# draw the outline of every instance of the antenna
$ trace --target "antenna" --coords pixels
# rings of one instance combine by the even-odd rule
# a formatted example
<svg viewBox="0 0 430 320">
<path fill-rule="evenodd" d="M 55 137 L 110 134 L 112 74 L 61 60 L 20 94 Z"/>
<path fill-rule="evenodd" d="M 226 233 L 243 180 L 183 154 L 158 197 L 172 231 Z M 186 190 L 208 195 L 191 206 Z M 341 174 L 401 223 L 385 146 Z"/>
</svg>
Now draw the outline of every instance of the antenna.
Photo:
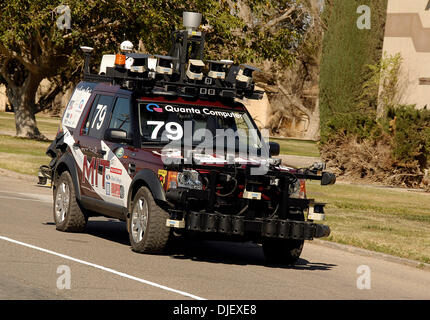
<svg viewBox="0 0 430 320">
<path fill-rule="evenodd" d="M 189 59 L 198 60 L 203 60 L 204 47 L 205 43 L 205 32 L 196 31 L 200 25 L 202 17 L 201 13 L 189 12 L 183 12 L 183 24 L 186 30 L 176 31 L 172 37 L 172 45 L 169 54 L 170 56 L 178 58 L 179 62 L 177 68 L 181 76 L 181 80 L 185 81 L 187 77 L 186 74 Z"/>
<path fill-rule="evenodd" d="M 92 47 L 84 46 L 80 46 L 80 48 L 84 53 L 85 60 L 84 65 L 84 74 L 89 74 L 90 72 L 90 61 L 91 53 L 93 50 L 93 48 Z"/>
<path fill-rule="evenodd" d="M 188 34 L 192 34 L 194 30 L 194 33 L 200 25 L 201 24 L 202 14 L 193 12 L 183 12 L 183 24 L 186 29 L 188 32 Z"/>
</svg>

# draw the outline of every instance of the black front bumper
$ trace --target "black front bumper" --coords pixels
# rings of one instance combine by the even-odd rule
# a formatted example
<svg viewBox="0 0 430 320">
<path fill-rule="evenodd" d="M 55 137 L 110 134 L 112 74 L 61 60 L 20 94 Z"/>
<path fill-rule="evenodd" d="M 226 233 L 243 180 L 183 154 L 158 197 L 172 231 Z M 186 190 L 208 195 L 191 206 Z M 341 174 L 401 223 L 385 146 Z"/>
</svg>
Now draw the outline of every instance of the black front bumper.
<svg viewBox="0 0 430 320">
<path fill-rule="evenodd" d="M 251 235 L 263 237 L 304 240 L 311 240 L 314 238 L 327 237 L 330 233 L 330 229 L 328 226 L 304 221 L 273 219 L 261 219 L 257 218 L 252 220 L 247 220 L 244 216 L 230 215 L 215 213 L 194 212 L 192 211 L 185 215 L 185 228 L 190 231 L 195 231 L 202 232 L 244 236 Z"/>
</svg>

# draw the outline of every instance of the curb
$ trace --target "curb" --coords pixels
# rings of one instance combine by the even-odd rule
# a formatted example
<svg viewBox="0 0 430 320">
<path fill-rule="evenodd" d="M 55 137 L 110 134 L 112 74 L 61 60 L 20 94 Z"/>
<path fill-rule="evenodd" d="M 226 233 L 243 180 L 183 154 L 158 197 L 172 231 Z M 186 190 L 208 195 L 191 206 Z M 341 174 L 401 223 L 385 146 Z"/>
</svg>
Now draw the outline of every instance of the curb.
<svg viewBox="0 0 430 320">
<path fill-rule="evenodd" d="M 430 264 L 404 258 L 394 256 L 387 254 L 382 253 L 368 250 L 348 245 L 317 239 L 315 239 L 310 242 L 315 244 L 330 248 L 344 251 L 349 252 L 363 256 L 371 257 L 386 261 L 392 262 L 396 263 L 410 266 L 421 270 L 430 271 Z"/>
</svg>

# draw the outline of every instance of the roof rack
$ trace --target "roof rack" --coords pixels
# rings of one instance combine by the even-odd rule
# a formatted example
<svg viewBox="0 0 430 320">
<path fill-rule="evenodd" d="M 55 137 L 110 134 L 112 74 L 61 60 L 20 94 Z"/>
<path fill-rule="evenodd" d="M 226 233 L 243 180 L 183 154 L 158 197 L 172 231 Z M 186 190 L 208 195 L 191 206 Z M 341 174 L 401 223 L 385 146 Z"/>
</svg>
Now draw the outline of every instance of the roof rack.
<svg viewBox="0 0 430 320">
<path fill-rule="evenodd" d="M 208 60 L 208 73 L 204 74 L 206 65 L 203 61 L 205 38 L 205 32 L 197 30 L 201 20 L 201 14 L 189 12 L 183 12 L 185 30 L 175 31 L 172 35 L 172 46 L 168 56 L 136 53 L 131 52 L 129 40 L 126 46 L 121 45 L 121 49 L 126 48 L 128 52 L 123 52 L 115 56 L 115 63 L 105 67 L 102 74 L 92 74 L 89 67 L 92 48 L 88 47 L 81 47 L 85 56 L 84 80 L 91 82 L 109 82 L 125 89 L 138 91 L 144 94 L 154 95 L 175 96 L 191 98 L 216 99 L 223 98 L 231 99 L 238 98 L 259 99 L 263 97 L 264 91 L 256 90 L 252 75 L 253 71 L 260 71 L 259 69 L 248 65 L 234 65 L 233 61 L 227 60 L 216 61 Z"/>
</svg>

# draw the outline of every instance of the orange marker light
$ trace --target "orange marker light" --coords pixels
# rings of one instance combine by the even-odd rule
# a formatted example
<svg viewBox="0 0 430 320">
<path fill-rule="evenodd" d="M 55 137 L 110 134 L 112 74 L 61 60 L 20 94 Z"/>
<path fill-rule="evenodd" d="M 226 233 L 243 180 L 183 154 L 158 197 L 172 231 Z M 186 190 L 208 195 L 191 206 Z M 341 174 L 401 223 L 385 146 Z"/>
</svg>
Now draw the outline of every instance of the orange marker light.
<svg viewBox="0 0 430 320">
<path fill-rule="evenodd" d="M 299 182 L 300 180 L 300 191 L 299 195 L 300 194 L 299 198 L 306 199 L 306 191 L 305 180 L 300 179 Z"/>
<path fill-rule="evenodd" d="M 171 185 L 172 181 L 173 183 L 176 188 L 177 182 L 177 176 L 178 172 L 173 171 L 169 171 L 167 177 L 167 182 L 165 186 L 166 188 L 166 190 L 174 186 Z"/>
<path fill-rule="evenodd" d="M 116 54 L 115 59 L 115 65 L 118 66 L 125 66 L 126 58 L 126 56 L 121 54 Z"/>
</svg>

